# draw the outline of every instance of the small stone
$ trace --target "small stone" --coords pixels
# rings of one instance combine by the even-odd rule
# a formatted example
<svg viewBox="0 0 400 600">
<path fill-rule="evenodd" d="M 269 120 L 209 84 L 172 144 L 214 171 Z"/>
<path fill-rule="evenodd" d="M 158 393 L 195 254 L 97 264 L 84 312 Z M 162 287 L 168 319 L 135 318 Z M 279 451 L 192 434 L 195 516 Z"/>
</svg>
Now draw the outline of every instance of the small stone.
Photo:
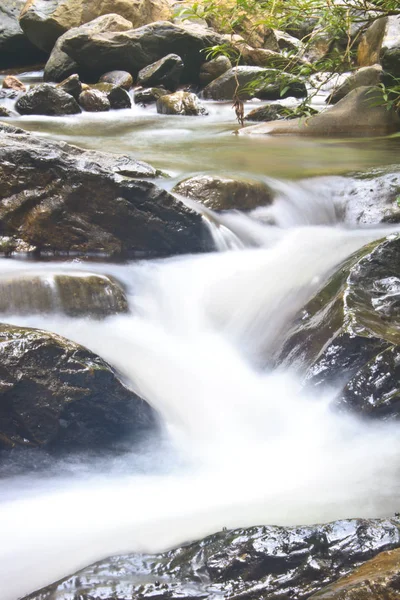
<svg viewBox="0 0 400 600">
<path fill-rule="evenodd" d="M 26 92 L 26 87 L 17 77 L 9 75 L 9 76 L 5 77 L 3 81 L 2 87 L 6 89 L 10 89 L 14 90 L 18 92 Z"/>
<path fill-rule="evenodd" d="M 129 72 L 120 70 L 115 70 L 106 73 L 100 77 L 99 82 L 111 83 L 114 86 L 123 88 L 129 90 L 133 85 L 133 80 L 132 76 Z"/>
<path fill-rule="evenodd" d="M 98 90 L 94 89 L 89 89 L 81 93 L 79 97 L 79 103 L 82 108 L 86 111 L 91 112 L 104 112 L 110 110 L 111 106 L 106 94 Z"/>
<path fill-rule="evenodd" d="M 161 114 L 195 116 L 204 115 L 209 114 L 205 108 L 200 102 L 198 98 L 195 94 L 189 92 L 179 91 L 172 94 L 162 96 L 157 101 L 157 112 Z"/>
<path fill-rule="evenodd" d="M 149 104 L 154 103 L 161 97 L 170 94 L 171 92 L 162 88 L 158 88 L 152 87 L 154 88 L 144 88 L 146 89 L 140 88 L 136 89 L 134 95 L 134 103 L 137 104 L 145 105 Z"/>
<path fill-rule="evenodd" d="M 57 85 L 56 87 L 62 90 L 67 93 L 76 99 L 77 101 L 82 91 L 82 84 L 77 74 L 73 74 Z"/>
</svg>

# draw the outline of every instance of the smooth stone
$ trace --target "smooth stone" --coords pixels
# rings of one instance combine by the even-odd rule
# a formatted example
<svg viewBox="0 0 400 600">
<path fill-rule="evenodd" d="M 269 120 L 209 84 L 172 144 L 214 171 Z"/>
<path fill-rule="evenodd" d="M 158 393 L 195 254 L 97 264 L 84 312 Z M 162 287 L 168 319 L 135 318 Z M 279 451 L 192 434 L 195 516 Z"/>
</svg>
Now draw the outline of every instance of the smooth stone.
<svg viewBox="0 0 400 600">
<path fill-rule="evenodd" d="M 27 0 L 0 0 L 0 67 L 5 68 L 9 68 L 12 66 L 33 64 L 45 60 L 45 55 L 32 44 L 25 35 L 20 26 L 19 21 L 19 15 Z"/>
<path fill-rule="evenodd" d="M 168 55 L 146 67 L 139 71 L 137 79 L 137 84 L 143 87 L 153 87 L 162 86 L 172 91 L 176 90 L 180 82 L 184 67 L 182 59 L 177 54 L 168 54 Z"/>
<path fill-rule="evenodd" d="M 82 84 L 77 74 L 73 74 L 57 85 L 56 87 L 61 89 L 73 97 L 74 97 L 77 101 L 82 91 Z"/>
<path fill-rule="evenodd" d="M 123 88 L 129 90 L 133 85 L 133 79 L 131 74 L 125 71 L 114 70 L 104 74 L 100 77 L 99 82 L 109 83 L 117 87 Z"/>
<path fill-rule="evenodd" d="M 124 88 L 120 87 L 116 87 L 108 92 L 107 97 L 109 101 L 110 105 L 112 109 L 128 109 L 132 107 L 132 103 L 131 98 L 128 92 Z"/>
<path fill-rule="evenodd" d="M 196 116 L 208 114 L 207 110 L 200 102 L 197 96 L 193 93 L 182 91 L 171 94 L 162 96 L 156 101 L 157 112 L 161 114 L 174 115 Z"/>
<path fill-rule="evenodd" d="M 383 73 L 382 66 L 378 64 L 361 68 L 350 75 L 348 77 L 341 85 L 330 94 L 326 101 L 329 104 L 334 104 L 343 98 L 354 89 L 364 86 L 375 86 L 381 82 Z"/>
<path fill-rule="evenodd" d="M 4 78 L 2 85 L 3 89 L 9 89 L 17 91 L 18 93 L 22 92 L 26 92 L 26 88 L 24 84 L 16 77 L 11 75 L 9 75 Z"/>
<path fill-rule="evenodd" d="M 273 121 L 280 118 L 284 118 L 287 110 L 285 107 L 279 104 L 268 104 L 263 106 L 255 108 L 246 115 L 245 120 L 254 121 L 259 121 L 264 122 Z"/>
<path fill-rule="evenodd" d="M 78 101 L 80 105 L 85 111 L 92 112 L 102 112 L 107 111 L 111 109 L 110 103 L 106 94 L 98 90 L 94 89 L 90 89 L 82 92 L 79 97 Z"/>
<path fill-rule="evenodd" d="M 171 94 L 171 91 L 166 90 L 162 88 L 146 88 L 144 89 L 136 89 L 134 93 L 134 103 L 137 104 L 145 105 L 149 104 L 154 103 L 162 96 Z"/>
<path fill-rule="evenodd" d="M 60 89 L 47 84 L 42 84 L 33 88 L 18 99 L 15 106 L 17 111 L 23 115 L 39 115 L 58 116 L 78 114 L 81 110 L 75 99 L 71 95 Z"/>
</svg>

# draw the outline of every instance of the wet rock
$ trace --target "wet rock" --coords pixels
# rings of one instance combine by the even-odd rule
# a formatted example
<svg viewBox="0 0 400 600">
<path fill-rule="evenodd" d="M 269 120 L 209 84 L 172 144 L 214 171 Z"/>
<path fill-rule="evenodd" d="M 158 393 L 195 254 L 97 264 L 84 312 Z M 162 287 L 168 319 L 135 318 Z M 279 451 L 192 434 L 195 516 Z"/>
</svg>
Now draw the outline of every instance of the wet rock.
<svg viewBox="0 0 400 600">
<path fill-rule="evenodd" d="M 347 178 L 343 178 L 342 185 L 340 192 L 342 199 L 347 198 L 344 207 L 344 221 L 352 225 L 375 225 L 381 223 L 400 223 L 400 207 L 399 203 L 400 191 L 400 174 L 389 167 L 387 171 L 378 169 L 374 170 L 369 173 L 364 173 L 352 179 Z"/>
<path fill-rule="evenodd" d="M 115 279 L 104 275 L 83 272 L 63 273 L 15 273 L 0 278 L 0 313 L 12 315 L 60 313 L 73 317 L 88 316 L 94 318 L 101 318 L 109 315 L 128 312 L 128 304 L 124 291 Z"/>
<path fill-rule="evenodd" d="M 400 565 L 400 551 L 397 549 L 381 553 L 361 566 L 353 572 L 330 585 L 310 597 L 311 600 L 398 600 L 400 596 L 399 563 Z"/>
<path fill-rule="evenodd" d="M 110 103 L 108 99 L 106 94 L 98 90 L 94 89 L 90 89 L 82 92 L 80 95 L 78 100 L 80 105 L 85 111 L 92 112 L 102 112 L 110 110 Z"/>
<path fill-rule="evenodd" d="M 0 353 L 1 361 L 0 384 L 0 449 L 10 449 L 14 447 L 33 447 L 65 452 L 86 449 L 109 448 L 126 437 L 139 440 L 143 435 L 157 429 L 155 414 L 146 402 L 125 387 L 118 379 L 111 367 L 96 355 L 83 347 L 55 334 L 35 329 L 2 324 L 0 328 Z"/>
<path fill-rule="evenodd" d="M 176 90 L 179 84 L 184 67 L 182 60 L 177 54 L 169 54 L 158 61 L 140 70 L 138 74 L 137 81 L 138 84 L 144 87 L 149 86 L 162 86 L 172 91 Z"/>
<path fill-rule="evenodd" d="M 162 88 L 148 88 L 144 89 L 136 89 L 134 95 L 134 103 L 137 104 L 145 105 L 149 104 L 154 103 L 161 97 L 170 94 L 171 92 Z"/>
<path fill-rule="evenodd" d="M 65 92 L 70 95 L 77 101 L 82 91 L 82 84 L 77 74 L 73 74 L 57 85 L 57 88 L 61 89 Z"/>
<path fill-rule="evenodd" d="M 4 78 L 2 86 L 3 88 L 17 91 L 18 93 L 22 92 L 26 92 L 26 88 L 25 86 L 17 77 L 9 75 Z"/>
<path fill-rule="evenodd" d="M 244 66 L 239 66 L 231 69 L 210 83 L 203 91 L 204 98 L 215 100 L 231 100 L 236 91 L 243 101 L 255 97 L 267 100 L 274 100 L 290 96 L 299 97 L 307 95 L 305 85 L 292 76 L 287 75 L 285 82 L 286 92 L 281 96 L 281 84 L 275 82 L 279 74 L 278 70 L 272 69 L 265 69 L 260 67 Z M 240 84 L 237 92 L 237 80 Z"/>
<path fill-rule="evenodd" d="M 158 113 L 163 114 L 175 115 L 196 116 L 208 114 L 207 110 L 200 102 L 197 96 L 193 93 L 182 91 L 171 94 L 162 96 L 158 99 L 156 104 Z"/>
<path fill-rule="evenodd" d="M 273 121 L 284 117 L 287 109 L 283 106 L 279 104 L 268 104 L 263 106 L 255 108 L 246 115 L 245 120 L 254 121 L 261 121 L 265 122 L 269 121 Z"/>
<path fill-rule="evenodd" d="M 94 598 L 112 598 L 116 600 L 129 600 L 133 597 L 150 598 L 167 598 L 175 600 L 226 598 L 256 600 L 260 598 L 305 600 L 313 593 L 344 575 L 382 551 L 391 550 L 400 547 L 399 520 L 394 519 L 344 520 L 324 525 L 304 527 L 256 527 L 221 532 L 163 554 L 151 555 L 123 555 L 103 560 L 73 575 L 28 596 L 24 600 L 50 600 L 56 597 L 61 600 L 79 595 L 80 600 L 90 600 Z"/>
<path fill-rule="evenodd" d="M 14 116 L 18 116 L 17 113 L 14 112 L 5 107 L 0 105 L 0 117 L 5 118 Z"/>
<path fill-rule="evenodd" d="M 156 177 L 157 171 L 148 165 L 125 156 L 85 150 L 63 143 L 55 143 L 23 133 L 8 133 L 3 124 L 3 134 L 0 138 L 0 218 L 2 225 L 2 235 L 20 239 L 41 253 L 73 252 L 78 254 L 99 253 L 109 256 L 164 255 L 187 252 L 197 252 L 213 248 L 213 243 L 200 215 L 189 209 L 169 194 L 143 178 Z"/>
<path fill-rule="evenodd" d="M 271 189 L 263 183 L 256 181 L 249 181 L 242 179 L 234 179 L 226 177 L 201 175 L 189 178 L 177 184 L 173 190 L 176 193 L 196 200 L 203 204 L 208 208 L 215 210 L 251 210 L 259 206 L 263 206 L 271 204 L 274 195 Z"/>
<path fill-rule="evenodd" d="M 33 64 L 41 61 L 45 59 L 45 55 L 36 48 L 27 38 L 24 34 L 20 26 L 18 18 L 21 10 L 25 4 L 27 0 L 0 0 L 0 67 L 4 67 L 8 68 L 13 65 L 25 64 Z"/>
<path fill-rule="evenodd" d="M 90 68 L 86 70 L 82 69 L 79 64 L 63 51 L 62 47 L 65 41 L 71 37 L 78 36 L 85 32 L 89 35 L 97 35 L 101 33 L 119 32 L 132 30 L 132 22 L 116 14 L 110 14 L 97 18 L 90 22 L 79 27 L 73 28 L 61 36 L 57 41 L 46 64 L 44 72 L 44 80 L 49 81 L 60 82 L 71 75 L 77 73 L 83 76 L 89 80 L 93 80 Z M 104 75 L 104 68 L 102 72 Z"/>
<path fill-rule="evenodd" d="M 38 115 L 59 116 L 76 114 L 82 111 L 73 97 L 61 89 L 52 86 L 48 84 L 42 84 L 33 88 L 17 100 L 16 105 L 16 110 L 23 115 Z"/>
<path fill-rule="evenodd" d="M 102 16 L 115 13 L 128 20 L 132 23 L 132 27 L 136 28 L 155 21 L 171 18 L 171 6 L 167 0 L 128 0 L 101 0 L 65 0 L 61 3 L 57 0 L 28 0 L 20 16 L 20 24 L 29 40 L 37 47 L 47 52 L 51 51 L 59 37 L 70 29 L 80 26 Z"/>
<path fill-rule="evenodd" d="M 3 99 L 14 99 L 16 98 L 21 94 L 15 90 L 7 89 L 0 89 L 0 100 Z"/>
<path fill-rule="evenodd" d="M 132 107 L 132 103 L 131 98 L 128 92 L 124 88 L 120 87 L 114 87 L 107 95 L 108 100 L 112 109 L 126 109 Z"/>
<path fill-rule="evenodd" d="M 202 86 L 206 86 L 221 75 L 232 68 L 232 64 L 228 57 L 222 55 L 205 63 L 204 62 L 200 69 L 199 81 Z"/>
<path fill-rule="evenodd" d="M 395 237 L 368 245 L 344 262 L 327 283 L 304 308 L 287 334 L 277 362 L 293 366 L 297 365 L 306 371 L 306 378 L 311 384 L 332 383 L 341 387 L 338 404 L 371 417 L 398 417 L 400 413 L 398 402 L 399 392 L 398 366 L 400 335 L 400 313 L 399 308 L 400 286 L 400 237 Z"/>
<path fill-rule="evenodd" d="M 372 66 L 364 67 L 359 69 L 353 73 L 327 98 L 326 102 L 329 104 L 334 104 L 343 98 L 354 89 L 364 86 L 375 86 L 381 81 L 383 73 L 381 65 L 374 65 Z"/>
<path fill-rule="evenodd" d="M 356 89 L 351 92 L 331 108 L 309 118 L 294 119 L 289 121 L 277 121 L 245 128 L 240 131 L 241 134 L 259 135 L 276 134 L 310 135 L 319 136 L 333 136 L 348 135 L 352 136 L 375 135 L 387 135 L 400 130 L 400 118 L 394 109 L 389 110 L 384 106 L 381 89 L 365 86 Z"/>
<path fill-rule="evenodd" d="M 293 65 L 296 60 L 292 57 L 287 57 L 278 52 L 262 48 L 254 48 L 246 44 L 235 44 L 236 47 L 240 53 L 244 64 L 251 66 L 263 67 L 279 69 L 285 69 L 289 64 Z"/>
<path fill-rule="evenodd" d="M 131 74 L 125 71 L 120 71 L 116 70 L 104 74 L 100 77 L 99 82 L 103 82 L 113 84 L 111 85 L 118 87 L 123 88 L 128 91 L 133 85 L 133 79 Z"/>
<path fill-rule="evenodd" d="M 182 76 L 182 81 L 195 82 L 198 78 L 200 66 L 204 60 L 202 51 L 206 48 L 223 42 L 223 38 L 212 30 L 205 28 L 183 27 L 167 22 L 160 21 L 133 30 L 111 33 L 90 32 L 90 28 L 80 28 L 74 35 L 70 32 L 65 36 L 60 49 L 77 62 L 81 71 L 91 73 L 92 77 L 102 75 L 105 70 L 122 69 L 128 71 L 134 76 L 142 69 L 171 53 L 180 56 L 185 66 Z"/>
</svg>

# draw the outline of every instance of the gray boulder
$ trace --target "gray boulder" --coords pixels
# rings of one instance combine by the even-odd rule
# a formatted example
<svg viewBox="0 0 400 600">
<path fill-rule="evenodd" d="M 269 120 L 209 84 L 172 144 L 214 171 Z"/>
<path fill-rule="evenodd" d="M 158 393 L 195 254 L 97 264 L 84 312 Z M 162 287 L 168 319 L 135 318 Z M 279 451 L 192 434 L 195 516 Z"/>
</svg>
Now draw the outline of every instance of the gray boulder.
<svg viewBox="0 0 400 600">
<path fill-rule="evenodd" d="M 199 81 L 202 86 L 206 86 L 214 80 L 232 68 L 232 64 L 228 57 L 222 55 L 207 62 L 203 63 L 200 69 Z"/>
<path fill-rule="evenodd" d="M 163 95 L 156 102 L 157 112 L 161 114 L 195 116 L 204 115 L 208 114 L 207 110 L 200 102 L 197 96 L 191 92 L 180 91 L 172 94 Z"/>
<path fill-rule="evenodd" d="M 70 115 L 82 112 L 76 101 L 72 96 L 61 89 L 47 84 L 42 84 L 33 88 L 18 99 L 15 106 L 17 111 L 23 115 L 42 115 L 55 116 Z"/>
<path fill-rule="evenodd" d="M 76 29 L 74 33 L 70 32 L 64 36 L 60 49 L 79 64 L 79 72 L 84 71 L 93 77 L 102 75 L 105 70 L 123 69 L 136 76 L 140 70 L 170 54 L 175 54 L 180 56 L 185 66 L 182 76 L 182 82 L 198 80 L 200 67 L 204 60 L 202 50 L 209 47 L 223 42 L 223 38 L 212 30 L 206 28 L 188 29 L 169 22 L 159 21 L 134 30 L 104 33 L 91 31 L 90 27 Z"/>
<path fill-rule="evenodd" d="M 71 29 L 59 37 L 46 64 L 44 72 L 44 80 L 49 81 L 60 82 L 71 75 L 77 73 L 85 78 L 96 81 L 97 78 L 90 78 L 91 73 L 90 69 L 86 70 L 81 68 L 80 62 L 73 59 L 64 52 L 62 48 L 64 41 L 83 32 L 89 35 L 95 36 L 101 33 L 128 31 L 132 28 L 132 23 L 126 19 L 117 14 L 109 14 L 93 20 L 86 24 Z M 104 74 L 104 68 L 101 73 Z"/>
<path fill-rule="evenodd" d="M 8 67 L 21 64 L 23 65 L 32 64 L 44 60 L 45 56 L 40 50 L 31 43 L 25 35 L 20 26 L 18 18 L 21 10 L 26 2 L 26 0 L 0 0 L 0 67 Z"/>
<path fill-rule="evenodd" d="M 0 191 L 0 218 L 2 225 L 2 235 L 10 246 L 10 237 L 17 253 L 21 239 L 32 251 L 49 253 L 70 252 L 81 255 L 96 253 L 113 257 L 145 255 L 167 255 L 208 250 L 214 248 L 210 235 L 199 214 L 188 208 L 165 191 L 144 179 L 157 176 L 156 170 L 146 164 L 125 156 L 85 150 L 63 143 L 55 143 L 2 125 L 0 140 L 0 177 L 3 184 Z"/>
<path fill-rule="evenodd" d="M 176 185 L 173 190 L 174 192 L 184 196 L 192 198 L 203 204 L 208 208 L 215 210 L 252 210 L 257 207 L 271 204 L 273 200 L 274 195 L 272 191 L 266 184 L 256 181 L 217 176 L 200 175 L 184 180 Z"/>
<path fill-rule="evenodd" d="M 137 79 L 137 84 L 145 87 L 158 86 L 162 86 L 172 91 L 175 91 L 179 85 L 184 67 L 182 60 L 177 54 L 169 54 L 158 61 L 140 70 Z"/>
<path fill-rule="evenodd" d="M 361 68 L 350 75 L 348 77 L 341 85 L 330 94 L 326 101 L 329 104 L 335 104 L 353 90 L 363 86 L 376 86 L 382 79 L 383 71 L 381 65 L 377 64 L 370 66 Z"/>
<path fill-rule="evenodd" d="M 81 450 L 109 449 L 127 438 L 138 441 L 145 435 L 157 430 L 157 418 L 148 404 L 122 384 L 111 367 L 98 356 L 81 346 L 50 332 L 10 325 L 0 324 L 0 354 L 1 362 L 0 387 L 0 450 L 7 450 L 18 447 L 31 448 L 42 448 L 53 451 L 74 452 Z"/>
</svg>

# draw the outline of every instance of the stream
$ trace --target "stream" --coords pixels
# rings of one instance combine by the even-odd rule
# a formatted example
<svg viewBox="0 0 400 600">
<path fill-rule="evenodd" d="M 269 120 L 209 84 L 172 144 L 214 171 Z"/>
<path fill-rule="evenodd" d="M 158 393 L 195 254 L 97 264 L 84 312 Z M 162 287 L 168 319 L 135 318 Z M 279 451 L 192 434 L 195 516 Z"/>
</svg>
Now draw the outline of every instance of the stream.
<svg viewBox="0 0 400 600">
<path fill-rule="evenodd" d="M 140 450 L 128 448 L 113 457 L 76 456 L 55 460 L 15 456 L 14 472 L 0 470 L 0 580 L 1 600 L 15 600 L 90 563 L 113 554 L 136 551 L 157 552 L 225 528 L 263 524 L 287 525 L 321 523 L 341 518 L 386 516 L 398 511 L 400 438 L 396 423 L 364 421 L 331 409 L 336 389 L 307 390 L 298 370 L 265 369 L 264 357 L 273 350 L 288 323 L 329 276 L 335 266 L 364 245 L 397 230 L 396 226 L 354 227 L 342 222 L 339 204 L 347 201 L 343 176 L 398 164 L 400 138 L 367 140 L 315 140 L 284 137 L 261 139 L 232 135 L 237 127 L 229 104 L 208 104 L 209 117 L 169 117 L 157 115 L 152 107 L 64 118 L 22 117 L 10 123 L 56 140 L 62 140 L 87 148 L 129 154 L 169 173 L 157 183 L 170 191 L 176 181 L 197 173 L 245 175 L 267 182 L 279 192 L 273 207 L 255 209 L 254 213 L 206 213 L 219 253 L 112 264 L 75 259 L 44 262 L 0 259 L 0 278 L 15 272 L 92 271 L 114 276 L 126 286 L 131 313 L 99 320 L 67 318 L 61 314 L 7 315 L 7 322 L 46 329 L 61 334 L 95 351 L 121 373 L 127 383 L 158 411 L 163 430 L 162 439 L 149 439 Z M 27 460 L 28 474 L 21 468 Z"/>
</svg>

